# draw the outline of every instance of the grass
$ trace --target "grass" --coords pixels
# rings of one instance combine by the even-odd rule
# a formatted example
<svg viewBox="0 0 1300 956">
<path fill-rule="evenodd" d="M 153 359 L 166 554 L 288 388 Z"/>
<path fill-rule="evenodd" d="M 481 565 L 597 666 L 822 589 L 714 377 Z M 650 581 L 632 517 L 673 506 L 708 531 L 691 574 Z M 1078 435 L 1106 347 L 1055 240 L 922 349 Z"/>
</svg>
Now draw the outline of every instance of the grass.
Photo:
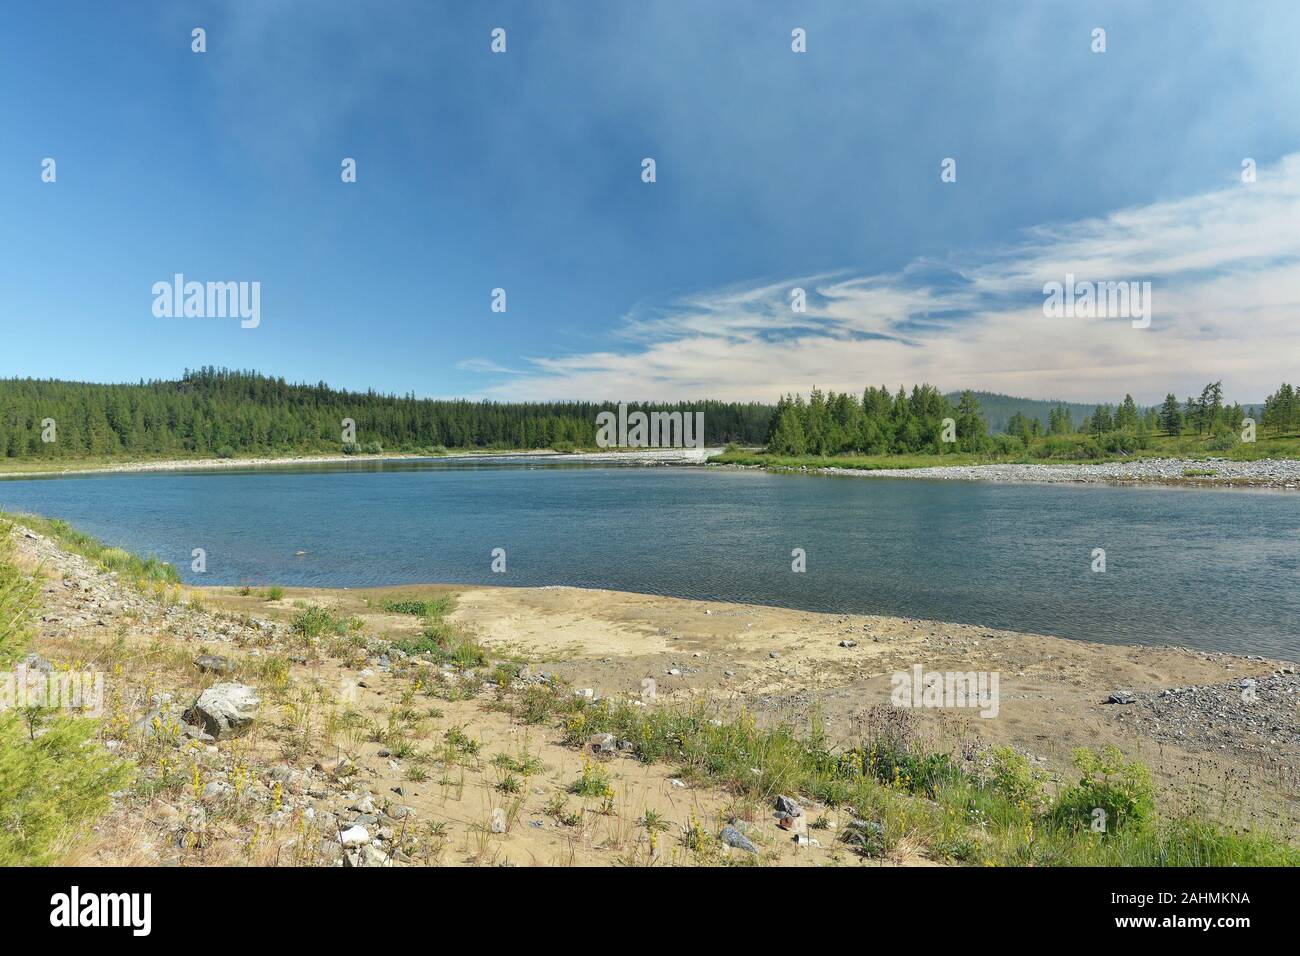
<svg viewBox="0 0 1300 956">
<path fill-rule="evenodd" d="M 27 866 L 51 863 L 75 835 L 108 809 L 111 793 L 129 783 L 131 766 L 107 753 L 94 740 L 101 722 L 42 707 L 0 710 L 0 866 Z M 38 600 L 36 584 L 13 565 L 9 522 L 0 520 L 0 666 L 7 669 L 22 653 L 30 636 L 30 621 Z"/>
<path fill-rule="evenodd" d="M 152 557 L 142 558 L 115 547 L 108 546 L 89 535 L 72 528 L 66 521 L 27 514 L 11 515 L 0 512 L 0 522 L 17 522 L 31 529 L 54 539 L 60 547 L 85 557 L 106 570 L 118 573 L 123 578 L 139 586 L 157 585 L 179 585 L 179 576 L 172 565 Z"/>
<path fill-rule="evenodd" d="M 420 617 L 425 625 L 422 632 L 418 637 L 393 640 L 393 646 L 409 655 L 453 666 L 463 671 L 484 666 L 489 660 L 486 649 L 476 642 L 460 633 L 445 620 L 453 605 L 449 595 L 428 599 L 411 599 L 384 602 L 381 606 L 386 611 Z"/>
<path fill-rule="evenodd" d="M 310 639 L 333 636 L 344 636 L 353 631 L 359 631 L 363 625 L 358 618 L 338 615 L 326 608 L 315 606 L 308 606 L 299 610 L 291 625 L 293 632 L 301 638 Z"/>
<path fill-rule="evenodd" d="M 1024 756 L 1006 747 L 983 752 L 975 761 L 923 748 L 909 713 L 886 707 L 873 710 L 865 738 L 855 747 L 831 752 L 816 725 L 803 736 L 787 725 L 763 728 L 747 712 L 724 720 L 702 705 L 683 710 L 637 708 L 629 703 L 592 702 L 555 691 L 551 712 L 571 746 L 581 746 L 593 732 L 608 732 L 632 741 L 636 758 L 648 763 L 671 762 L 685 780 L 724 788 L 744 803 L 770 807 L 778 794 L 798 795 L 848 811 L 860 824 L 844 828 L 848 847 L 866 856 L 886 856 L 904 846 L 919 847 L 932 859 L 977 865 L 1216 866 L 1300 865 L 1300 851 L 1281 837 L 1259 832 L 1236 832 L 1196 812 L 1161 816 L 1148 770 L 1138 762 L 1126 762 L 1117 750 L 1075 752 L 1076 778 L 1050 792 L 1048 775 L 1031 767 Z M 584 796 L 604 796 L 609 778 L 600 766 L 585 762 L 582 775 L 568 790 Z M 1093 829 L 1098 809 L 1105 814 L 1101 832 Z"/>
</svg>

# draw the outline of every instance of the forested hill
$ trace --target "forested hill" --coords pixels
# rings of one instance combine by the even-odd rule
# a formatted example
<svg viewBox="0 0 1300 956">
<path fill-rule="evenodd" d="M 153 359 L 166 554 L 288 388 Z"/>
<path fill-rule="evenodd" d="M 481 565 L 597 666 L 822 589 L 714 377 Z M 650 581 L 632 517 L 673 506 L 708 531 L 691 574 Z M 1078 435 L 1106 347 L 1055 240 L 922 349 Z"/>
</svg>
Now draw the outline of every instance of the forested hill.
<svg viewBox="0 0 1300 956">
<path fill-rule="evenodd" d="M 1014 397 L 1002 394 L 974 391 L 974 395 L 991 431 L 1004 433 L 1013 415 L 1018 413 L 1025 417 L 1038 419 L 1044 427 L 1048 426 L 1048 415 L 1060 405 L 1069 409 L 1073 424 L 1077 426 L 1090 417 L 1095 411 L 1096 403 L 1061 402 L 1056 400 L 1043 400 Z M 944 397 L 954 404 L 959 401 L 961 392 L 952 392 Z M 1139 412 L 1145 412 L 1145 408 L 1139 407 Z"/>
<path fill-rule="evenodd" d="M 443 448 L 535 448 L 596 447 L 596 416 L 612 404 L 584 402 L 511 403 L 435 400 L 335 390 L 324 384 L 295 384 L 255 373 L 207 368 L 186 372 L 180 380 L 113 385 L 26 379 L 0 380 L 0 458 L 78 458 L 108 456 L 233 456 L 238 454 L 340 451 L 343 419 L 355 420 L 357 445 L 363 450 L 416 451 Z M 703 411 L 707 444 L 743 443 L 760 444 L 766 439 L 772 405 L 702 401 L 670 405 L 629 403 L 629 410 Z M 43 441 L 42 433 L 51 434 L 44 421 L 52 419 L 54 441 Z"/>
</svg>

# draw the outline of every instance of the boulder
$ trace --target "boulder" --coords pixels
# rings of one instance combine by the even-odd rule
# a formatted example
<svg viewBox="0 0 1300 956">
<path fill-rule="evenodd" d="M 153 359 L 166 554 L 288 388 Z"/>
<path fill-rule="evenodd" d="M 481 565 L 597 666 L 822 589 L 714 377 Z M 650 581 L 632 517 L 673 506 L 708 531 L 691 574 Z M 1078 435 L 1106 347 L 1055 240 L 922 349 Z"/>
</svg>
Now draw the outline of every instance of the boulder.
<svg viewBox="0 0 1300 956">
<path fill-rule="evenodd" d="M 184 715 L 185 722 L 201 727 L 216 740 L 240 735 L 247 730 L 255 718 L 260 702 L 253 687 L 236 683 L 220 683 L 202 692 L 195 703 Z"/>
<path fill-rule="evenodd" d="M 793 817 L 801 816 L 803 812 L 798 802 L 789 796 L 781 795 L 776 798 L 775 808 L 780 814 Z"/>
</svg>

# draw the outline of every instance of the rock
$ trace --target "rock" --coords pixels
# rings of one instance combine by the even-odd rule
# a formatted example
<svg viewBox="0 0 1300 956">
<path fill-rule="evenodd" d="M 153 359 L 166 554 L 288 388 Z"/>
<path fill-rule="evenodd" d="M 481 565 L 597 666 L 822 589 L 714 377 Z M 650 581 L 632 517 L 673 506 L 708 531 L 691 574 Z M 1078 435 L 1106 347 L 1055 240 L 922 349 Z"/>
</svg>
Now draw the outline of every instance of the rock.
<svg viewBox="0 0 1300 956">
<path fill-rule="evenodd" d="M 345 756 L 341 756 L 328 760 L 320 761 L 315 765 L 316 769 L 336 778 L 351 776 L 355 771 L 355 766 L 350 759 Z"/>
<path fill-rule="evenodd" d="M 364 844 L 353 849 L 346 851 L 343 858 L 343 866 L 348 867 L 379 867 L 392 866 L 392 860 L 384 851 L 371 844 Z"/>
<path fill-rule="evenodd" d="M 227 783 L 220 781 L 211 781 L 203 787 L 201 799 L 206 803 L 210 804 L 221 801 L 234 792 L 234 787 Z"/>
<path fill-rule="evenodd" d="M 362 814 L 373 815 L 378 811 L 375 802 L 370 794 L 365 794 L 351 805 L 350 809 Z"/>
<path fill-rule="evenodd" d="M 615 747 L 615 739 L 613 735 L 609 733 L 597 733 L 590 736 L 588 743 L 588 747 L 594 753 L 599 754 L 610 753 L 614 751 Z"/>
<path fill-rule="evenodd" d="M 857 642 L 852 640 L 841 640 L 838 645 L 839 647 L 844 648 L 854 648 L 858 646 Z"/>
<path fill-rule="evenodd" d="M 300 772 L 293 768 L 287 766 L 279 765 L 272 768 L 268 773 L 268 777 L 272 783 L 291 784 L 296 783 L 301 776 Z"/>
<path fill-rule="evenodd" d="M 24 660 L 24 664 L 27 670 L 33 670 L 42 672 L 48 674 L 52 672 L 53 668 L 51 663 L 40 655 L 35 653 L 29 653 Z"/>
<path fill-rule="evenodd" d="M 1110 694 L 1106 702 L 1108 704 L 1116 704 L 1125 705 L 1134 703 L 1136 699 L 1132 692 L 1125 690 L 1120 690 Z"/>
<path fill-rule="evenodd" d="M 801 816 L 803 812 L 802 808 L 796 800 L 788 796 L 781 795 L 776 798 L 775 809 L 782 814 L 794 817 Z"/>
<path fill-rule="evenodd" d="M 186 722 L 200 726 L 215 739 L 229 738 L 244 733 L 255 719 L 260 702 L 253 687 L 236 683 L 220 683 L 202 692 L 194 706 L 183 715 Z"/>
<path fill-rule="evenodd" d="M 731 826 L 725 826 L 718 834 L 719 838 L 725 845 L 751 853 L 757 854 L 758 850 L 750 840 L 738 830 Z"/>
<path fill-rule="evenodd" d="M 364 826 L 354 825 L 340 833 L 339 840 L 342 846 L 347 847 L 357 847 L 370 843 L 370 834 Z"/>
<path fill-rule="evenodd" d="M 772 659 L 776 659 L 780 657 L 779 652 L 775 651 L 771 651 L 768 656 Z"/>
<path fill-rule="evenodd" d="M 885 844 L 885 831 L 883 825 L 875 821 L 853 819 L 846 826 L 840 837 L 842 841 L 857 846 L 865 855 L 876 855 L 883 851 Z"/>
<path fill-rule="evenodd" d="M 504 810 L 500 808 L 494 808 L 490 817 L 490 826 L 491 832 L 498 834 L 504 834 L 507 830 L 507 819 Z"/>
<path fill-rule="evenodd" d="M 222 675 L 228 675 L 234 673 L 235 665 L 229 658 L 218 655 L 207 654 L 200 656 L 193 661 L 195 665 L 202 673 L 212 673 Z"/>
</svg>

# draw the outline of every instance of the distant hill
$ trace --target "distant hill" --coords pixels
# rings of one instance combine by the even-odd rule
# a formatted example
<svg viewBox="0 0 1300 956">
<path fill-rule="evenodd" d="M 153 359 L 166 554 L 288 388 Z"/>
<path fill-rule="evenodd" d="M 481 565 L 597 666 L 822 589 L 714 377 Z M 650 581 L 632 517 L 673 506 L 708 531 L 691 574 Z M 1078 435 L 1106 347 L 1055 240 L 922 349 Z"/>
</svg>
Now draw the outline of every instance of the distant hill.
<svg viewBox="0 0 1300 956">
<path fill-rule="evenodd" d="M 1038 418 L 1046 429 L 1049 410 L 1063 403 L 1068 409 L 1076 426 L 1093 413 L 1098 403 L 1063 402 L 1054 400 L 1031 399 L 981 391 L 973 391 L 991 431 L 1004 432 L 1012 415 L 1018 412 L 1026 416 Z M 945 397 L 955 404 L 960 398 L 961 392 L 950 392 Z M 1115 405 L 1117 400 L 1112 398 L 1109 404 Z M 1144 407 L 1139 406 L 1139 411 L 1145 411 Z"/>
</svg>

